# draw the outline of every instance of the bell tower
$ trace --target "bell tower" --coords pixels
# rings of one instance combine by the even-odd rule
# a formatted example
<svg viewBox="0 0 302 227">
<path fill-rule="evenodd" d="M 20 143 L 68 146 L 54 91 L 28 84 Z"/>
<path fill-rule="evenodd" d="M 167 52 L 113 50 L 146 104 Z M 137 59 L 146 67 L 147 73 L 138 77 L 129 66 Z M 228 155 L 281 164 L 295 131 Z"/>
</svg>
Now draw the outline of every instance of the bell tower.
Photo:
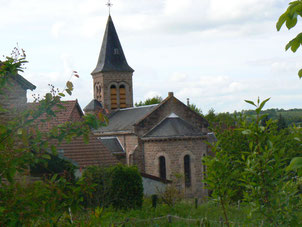
<svg viewBox="0 0 302 227">
<path fill-rule="evenodd" d="M 133 107 L 133 90 L 132 77 L 134 70 L 129 66 L 127 62 L 114 25 L 111 16 L 109 15 L 106 27 L 100 52 L 96 67 L 91 74 L 93 78 L 93 83 L 94 99 L 95 99 L 102 103 L 104 109 L 112 110 Z"/>
</svg>

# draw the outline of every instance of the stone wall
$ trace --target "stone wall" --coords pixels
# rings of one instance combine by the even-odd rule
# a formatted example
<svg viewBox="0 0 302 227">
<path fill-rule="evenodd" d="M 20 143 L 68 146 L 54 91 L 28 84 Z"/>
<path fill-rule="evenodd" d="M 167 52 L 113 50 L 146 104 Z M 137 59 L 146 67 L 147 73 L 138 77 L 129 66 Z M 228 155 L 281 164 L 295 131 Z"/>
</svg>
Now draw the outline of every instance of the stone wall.
<svg viewBox="0 0 302 227">
<path fill-rule="evenodd" d="M 208 122 L 181 102 L 172 95 L 169 96 L 159 107 L 143 120 L 136 125 L 135 128 L 136 133 L 140 136 L 144 135 L 146 133 L 162 120 L 173 112 L 180 117 L 194 126 L 198 128 L 203 132 L 208 132 Z"/>
<path fill-rule="evenodd" d="M 186 188 L 184 182 L 184 177 L 180 181 L 181 188 L 184 189 L 185 193 L 187 197 L 197 196 L 201 197 L 206 195 L 207 191 L 204 187 L 202 180 L 204 175 L 202 161 L 203 154 L 207 155 L 207 146 L 203 139 L 187 139 L 185 140 L 168 140 L 146 141 L 144 143 L 145 169 L 147 174 L 148 174 L 160 177 L 159 170 L 159 157 L 164 156 L 166 161 L 166 165 L 167 179 L 176 182 L 175 178 L 175 174 L 180 174 L 184 176 L 184 156 L 189 154 L 191 165 L 191 186 Z"/>
<path fill-rule="evenodd" d="M 126 107 L 133 107 L 133 90 L 132 77 L 132 73 L 128 72 L 109 72 L 107 73 L 100 73 L 93 75 L 94 93 L 94 98 L 101 102 L 102 103 L 104 108 L 110 110 L 111 110 L 110 93 L 110 86 L 114 84 L 117 88 L 121 85 L 124 85 L 126 89 Z M 117 89 L 117 105 L 119 108 L 119 89 Z"/>
<path fill-rule="evenodd" d="M 129 165 L 136 165 L 139 169 L 140 171 L 144 172 L 144 162 L 143 155 L 141 147 L 141 144 L 138 137 L 136 135 L 132 134 L 126 134 L 122 135 L 119 135 L 118 138 L 120 141 L 123 147 L 126 152 L 126 157 L 128 166 Z"/>
<path fill-rule="evenodd" d="M 27 98 L 26 95 L 26 89 L 25 89 L 18 83 L 14 80 L 10 79 L 7 84 L 6 88 L 2 90 L 4 94 L 0 94 L 0 106 L 5 109 L 10 111 L 5 113 L 0 113 L 0 121 L 5 121 L 11 118 L 16 114 L 22 112 L 26 107 Z"/>
</svg>

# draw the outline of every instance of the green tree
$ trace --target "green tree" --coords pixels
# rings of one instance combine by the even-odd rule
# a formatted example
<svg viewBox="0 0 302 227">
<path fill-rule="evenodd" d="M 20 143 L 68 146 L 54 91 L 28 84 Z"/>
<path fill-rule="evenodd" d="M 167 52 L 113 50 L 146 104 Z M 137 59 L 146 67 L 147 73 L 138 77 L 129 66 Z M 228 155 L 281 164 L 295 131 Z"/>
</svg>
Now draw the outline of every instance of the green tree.
<svg viewBox="0 0 302 227">
<path fill-rule="evenodd" d="M 30 167 L 33 163 L 39 163 L 42 159 L 47 160 L 51 160 L 51 156 L 57 156 L 55 144 L 59 144 L 65 140 L 69 141 L 78 136 L 84 136 L 87 140 L 91 129 L 100 127 L 103 123 L 96 116 L 90 115 L 85 116 L 82 121 L 76 122 L 67 122 L 63 124 L 55 126 L 47 132 L 40 131 L 38 126 L 40 122 L 46 122 L 56 116 L 56 111 L 53 109 L 59 109 L 63 108 L 60 103 L 65 94 L 71 94 L 73 89 L 73 85 L 69 80 L 63 91 L 59 92 L 53 90 L 45 95 L 41 100 L 37 100 L 39 103 L 35 109 L 27 109 L 12 116 L 7 122 L 0 121 L 0 226 L 19 226 L 23 225 L 30 226 L 36 221 L 41 221 L 45 219 L 45 225 L 56 224 L 60 219 L 64 213 L 68 213 L 70 208 L 73 211 L 79 208 L 80 199 L 79 194 L 81 190 L 80 182 L 75 185 L 63 178 L 58 178 L 56 174 L 50 179 L 43 182 L 38 182 L 34 184 L 28 185 L 16 180 L 16 177 L 20 177 L 28 175 Z M 6 57 L 5 61 L 2 61 L 0 67 L 0 91 L 1 95 L 6 95 L 7 88 L 12 86 L 10 81 L 21 71 L 23 71 L 23 65 L 27 62 L 25 58 L 24 52 L 20 54 L 19 50 L 15 49 L 12 57 Z M 0 113 L 6 113 L 11 110 L 4 109 L 4 106 L 0 106 Z"/>
<path fill-rule="evenodd" d="M 298 16 L 302 17 L 302 2 L 301 0 L 297 0 L 289 3 L 289 5 L 285 12 L 280 16 L 276 25 L 277 30 L 280 31 L 280 30 L 284 23 L 288 29 L 290 29 L 296 26 L 298 20 Z M 296 52 L 302 43 L 302 33 L 299 33 L 295 38 L 288 42 L 289 43 L 285 46 L 285 50 L 291 49 L 292 52 Z M 298 73 L 300 79 L 301 77 L 302 79 L 302 69 L 300 69 Z"/>
<path fill-rule="evenodd" d="M 285 167 L 289 164 L 290 160 L 298 154 L 301 149 L 301 129 L 297 128 L 285 129 L 278 131 L 276 122 L 271 120 L 267 121 L 265 126 L 260 125 L 265 116 L 260 114 L 263 107 L 268 100 L 260 102 L 259 98 L 256 104 L 251 101 L 246 101 L 256 107 L 256 116 L 250 121 L 245 120 L 244 118 L 238 121 L 237 128 L 230 128 L 217 133 L 218 142 L 212 149 L 215 153 L 215 157 L 208 157 L 204 160 L 207 167 L 207 176 L 205 181 L 212 192 L 212 196 L 219 201 L 224 211 L 226 223 L 227 221 L 227 209 L 229 204 L 238 200 L 246 201 L 251 208 L 252 217 L 261 217 L 267 225 L 297 225 L 297 212 L 301 205 L 300 197 L 296 194 L 298 190 L 298 185 L 293 179 L 293 174 L 285 171 Z"/>
<path fill-rule="evenodd" d="M 202 116 L 203 116 L 201 108 L 197 107 L 196 105 L 192 103 L 193 104 L 189 104 L 189 108 L 198 114 Z"/>
<path fill-rule="evenodd" d="M 161 103 L 163 99 L 161 98 L 163 97 L 158 96 L 154 96 L 156 97 L 146 99 L 145 101 L 140 101 L 139 103 L 135 103 L 135 105 L 136 107 L 141 106 L 150 105 L 157 104 Z"/>
</svg>

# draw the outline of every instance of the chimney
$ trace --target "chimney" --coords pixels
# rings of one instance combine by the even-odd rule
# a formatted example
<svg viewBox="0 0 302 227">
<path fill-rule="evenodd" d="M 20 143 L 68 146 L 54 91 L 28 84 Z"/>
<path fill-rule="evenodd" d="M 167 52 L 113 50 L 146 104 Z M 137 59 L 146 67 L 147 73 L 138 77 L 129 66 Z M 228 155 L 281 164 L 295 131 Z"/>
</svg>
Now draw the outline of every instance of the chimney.
<svg viewBox="0 0 302 227">
<path fill-rule="evenodd" d="M 190 104 L 189 98 L 187 98 L 187 106 L 191 105 Z"/>
<path fill-rule="evenodd" d="M 168 97 L 173 97 L 174 96 L 173 92 L 168 92 Z"/>
</svg>

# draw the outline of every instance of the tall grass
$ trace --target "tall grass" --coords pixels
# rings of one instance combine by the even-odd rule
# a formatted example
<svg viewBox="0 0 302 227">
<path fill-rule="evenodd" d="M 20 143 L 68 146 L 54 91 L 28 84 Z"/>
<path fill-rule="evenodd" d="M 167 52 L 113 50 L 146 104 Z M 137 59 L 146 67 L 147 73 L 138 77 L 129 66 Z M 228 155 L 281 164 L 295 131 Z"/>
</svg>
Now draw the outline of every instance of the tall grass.
<svg viewBox="0 0 302 227">
<path fill-rule="evenodd" d="M 222 210 L 213 200 L 199 205 L 195 209 L 194 201 L 188 200 L 183 201 L 177 204 L 173 207 L 169 207 L 169 206 L 160 202 L 156 208 L 152 208 L 151 200 L 148 198 L 144 200 L 143 207 L 137 210 L 115 210 L 112 208 L 105 208 L 103 212 L 99 216 L 94 214 L 93 211 L 87 211 L 78 215 L 75 219 L 75 224 L 82 226 L 92 225 L 105 226 L 183 226 L 203 226 L 200 224 L 206 222 L 210 224 L 209 226 L 222 226 L 223 215 Z M 235 205 L 228 208 L 230 220 L 233 225 L 231 226 L 253 226 L 248 218 L 249 208 L 248 206 L 239 206 Z M 171 215 L 170 219 L 166 216 Z M 169 220 L 173 222 L 169 224 Z M 258 223 L 261 223 L 260 219 Z"/>
</svg>

